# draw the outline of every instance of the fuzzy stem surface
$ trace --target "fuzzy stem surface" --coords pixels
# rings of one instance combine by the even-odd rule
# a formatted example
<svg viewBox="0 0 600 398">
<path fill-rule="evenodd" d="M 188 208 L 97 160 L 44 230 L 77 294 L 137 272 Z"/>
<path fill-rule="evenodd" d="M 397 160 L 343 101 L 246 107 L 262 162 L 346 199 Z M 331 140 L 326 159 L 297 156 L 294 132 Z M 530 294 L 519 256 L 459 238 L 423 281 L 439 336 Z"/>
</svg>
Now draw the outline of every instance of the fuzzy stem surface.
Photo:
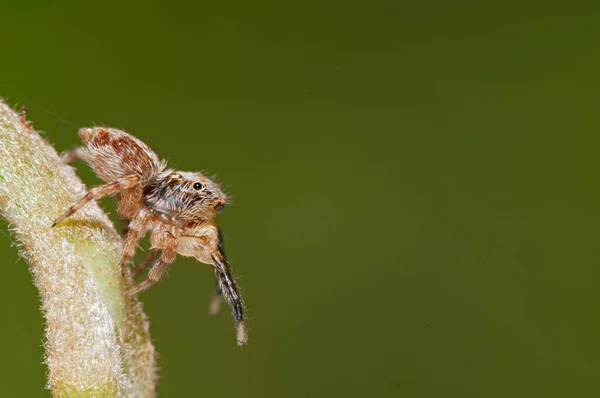
<svg viewBox="0 0 600 398">
<path fill-rule="evenodd" d="M 156 381 L 155 351 L 150 339 L 148 320 L 138 299 L 124 294 L 131 283 L 130 276 L 123 277 L 118 266 L 121 250 L 121 240 L 107 216 L 95 203 L 90 203 L 63 223 L 51 229 L 52 221 L 85 194 L 86 189 L 71 167 L 62 163 L 56 150 L 33 129 L 23 117 L 0 99 L 0 212 L 8 221 L 23 257 L 28 263 L 41 299 L 41 308 L 45 321 L 45 362 L 48 368 L 48 386 L 54 397 L 154 397 Z"/>
</svg>

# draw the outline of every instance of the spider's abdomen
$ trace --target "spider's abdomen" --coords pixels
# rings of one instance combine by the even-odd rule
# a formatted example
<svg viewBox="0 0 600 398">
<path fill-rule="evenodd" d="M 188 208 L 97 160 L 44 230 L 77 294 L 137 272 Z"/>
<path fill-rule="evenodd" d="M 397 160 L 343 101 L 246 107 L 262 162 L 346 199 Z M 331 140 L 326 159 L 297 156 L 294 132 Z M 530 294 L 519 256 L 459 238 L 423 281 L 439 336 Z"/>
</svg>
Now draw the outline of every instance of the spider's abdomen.
<svg viewBox="0 0 600 398">
<path fill-rule="evenodd" d="M 138 175 L 143 183 L 150 182 L 164 169 L 164 165 L 150 148 L 140 140 L 120 130 L 112 128 L 95 127 L 93 128 L 83 128 L 79 130 L 79 135 L 83 143 L 85 159 L 100 178 L 107 182 L 116 181 L 127 176 Z"/>
</svg>

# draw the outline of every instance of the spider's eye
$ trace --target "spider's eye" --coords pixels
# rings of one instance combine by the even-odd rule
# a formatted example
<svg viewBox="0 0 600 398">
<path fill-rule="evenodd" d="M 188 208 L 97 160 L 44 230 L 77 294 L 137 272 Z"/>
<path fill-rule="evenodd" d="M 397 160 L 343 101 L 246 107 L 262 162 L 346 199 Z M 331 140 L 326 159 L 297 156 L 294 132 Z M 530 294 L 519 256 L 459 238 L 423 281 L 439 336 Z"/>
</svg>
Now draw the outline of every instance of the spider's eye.
<svg viewBox="0 0 600 398">
<path fill-rule="evenodd" d="M 195 184 L 194 182 L 193 189 L 197 190 L 201 190 L 203 188 L 203 184 L 202 184 L 198 182 L 196 182 Z"/>
</svg>

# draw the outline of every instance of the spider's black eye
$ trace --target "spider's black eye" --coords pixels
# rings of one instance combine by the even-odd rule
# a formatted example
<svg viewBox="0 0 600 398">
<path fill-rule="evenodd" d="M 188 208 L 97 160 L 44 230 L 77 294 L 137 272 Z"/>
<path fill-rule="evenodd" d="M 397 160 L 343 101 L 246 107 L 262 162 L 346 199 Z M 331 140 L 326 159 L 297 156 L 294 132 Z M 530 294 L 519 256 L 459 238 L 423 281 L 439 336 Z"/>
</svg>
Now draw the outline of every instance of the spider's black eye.
<svg viewBox="0 0 600 398">
<path fill-rule="evenodd" d="M 196 190 L 200 190 L 204 187 L 203 186 L 201 183 L 197 182 L 195 184 L 194 182 L 193 188 Z"/>
</svg>

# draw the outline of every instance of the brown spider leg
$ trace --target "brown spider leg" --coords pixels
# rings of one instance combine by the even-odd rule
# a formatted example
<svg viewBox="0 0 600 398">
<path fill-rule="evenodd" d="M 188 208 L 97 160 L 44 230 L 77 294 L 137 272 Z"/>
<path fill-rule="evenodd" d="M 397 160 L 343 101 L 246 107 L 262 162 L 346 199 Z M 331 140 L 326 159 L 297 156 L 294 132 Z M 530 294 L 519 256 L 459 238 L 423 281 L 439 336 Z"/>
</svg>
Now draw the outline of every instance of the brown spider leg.
<svg viewBox="0 0 600 398">
<path fill-rule="evenodd" d="M 79 210 L 91 200 L 97 200 L 107 196 L 113 195 L 121 190 L 129 188 L 139 182 L 139 176 L 129 176 L 121 180 L 112 182 L 99 186 L 93 188 L 76 203 L 54 221 L 51 227 L 54 227 Z"/>
<path fill-rule="evenodd" d="M 120 263 L 122 273 L 125 274 L 126 267 L 130 264 L 134 257 L 138 241 L 144 236 L 147 229 L 148 223 L 145 215 L 138 213 L 129 224 L 127 235 L 126 234 L 122 257 Z"/>
<path fill-rule="evenodd" d="M 128 295 L 134 295 L 148 288 L 152 285 L 159 281 L 164 274 L 169 265 L 174 261 L 177 251 L 176 246 L 174 247 L 164 249 L 161 257 L 157 263 L 153 266 L 148 275 L 148 278 L 142 281 L 127 292 Z"/>
<path fill-rule="evenodd" d="M 215 273 L 224 298 L 233 309 L 235 314 L 237 336 L 237 340 L 239 347 L 247 343 L 247 337 L 244 320 L 243 306 L 243 302 L 233 278 L 226 263 L 220 253 L 216 252 L 212 252 L 211 255 L 214 265 Z"/>
<path fill-rule="evenodd" d="M 126 237 L 129 231 L 129 226 L 131 222 L 131 220 L 130 219 L 125 217 L 121 214 L 119 214 L 119 218 L 121 233 L 122 237 Z M 122 194 L 118 193 L 116 196 L 118 202 L 121 203 L 122 198 Z"/>
<path fill-rule="evenodd" d="M 142 272 L 157 258 L 158 254 L 158 250 L 151 249 L 142 260 L 140 263 L 139 262 L 133 271 L 132 271 L 131 275 L 132 279 L 134 279 Z"/>
<path fill-rule="evenodd" d="M 83 159 L 83 147 L 79 147 L 71 151 L 61 154 L 61 161 L 64 163 L 69 163 L 75 160 L 79 159 Z"/>
</svg>

